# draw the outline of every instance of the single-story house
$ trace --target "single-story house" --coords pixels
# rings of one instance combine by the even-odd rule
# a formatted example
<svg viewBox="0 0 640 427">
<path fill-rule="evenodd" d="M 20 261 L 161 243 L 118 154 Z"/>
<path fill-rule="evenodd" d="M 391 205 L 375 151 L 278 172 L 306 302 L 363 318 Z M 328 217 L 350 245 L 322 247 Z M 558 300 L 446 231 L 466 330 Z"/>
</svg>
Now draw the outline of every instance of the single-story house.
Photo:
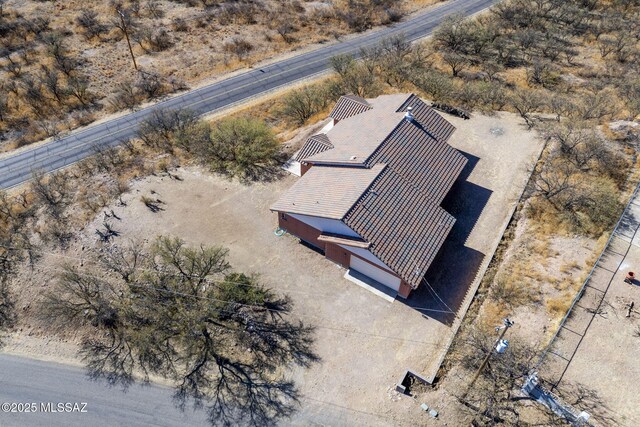
<svg viewBox="0 0 640 427">
<path fill-rule="evenodd" d="M 278 216 L 279 227 L 315 247 L 331 260 L 346 268 L 354 270 L 406 297 L 421 284 L 424 276 L 453 226 L 456 219 L 439 206 L 467 163 L 467 158 L 447 143 L 456 128 L 414 94 L 396 94 L 367 99 L 351 95 L 341 97 L 330 115 L 332 122 L 319 134 L 309 137 L 295 158 L 301 165 L 302 176 L 271 208 Z"/>
</svg>

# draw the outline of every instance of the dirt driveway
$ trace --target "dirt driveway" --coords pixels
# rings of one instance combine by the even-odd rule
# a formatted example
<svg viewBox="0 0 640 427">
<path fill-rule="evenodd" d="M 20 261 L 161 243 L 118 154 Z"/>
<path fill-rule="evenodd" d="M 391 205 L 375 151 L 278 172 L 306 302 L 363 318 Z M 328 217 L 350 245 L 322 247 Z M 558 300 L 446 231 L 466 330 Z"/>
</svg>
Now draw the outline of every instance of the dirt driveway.
<svg viewBox="0 0 640 427">
<path fill-rule="evenodd" d="M 475 287 L 500 239 L 506 223 L 527 179 L 527 169 L 540 150 L 540 144 L 511 115 L 488 117 L 480 116 L 468 121 L 452 119 L 459 128 L 450 142 L 470 158 L 465 182 L 458 183 L 443 205 L 459 218 L 452 234 L 428 276 L 432 288 L 425 287 L 404 303 L 398 301 L 391 303 L 343 279 L 344 270 L 302 245 L 289 234 L 279 238 L 273 234 L 277 220 L 268 207 L 297 179 L 291 176 L 276 182 L 247 186 L 191 169 L 179 171 L 182 182 L 165 177 L 151 177 L 135 184 L 133 191 L 125 197 L 128 207 L 113 208 L 123 220 L 116 225 L 124 238 L 152 238 L 160 233 L 180 236 L 192 244 L 219 244 L 230 248 L 230 262 L 239 270 L 260 273 L 263 281 L 276 290 L 290 295 L 295 302 L 294 315 L 317 327 L 316 346 L 322 362 L 305 371 L 296 371 L 293 375 L 304 394 L 301 411 L 292 422 L 299 424 L 314 423 L 336 425 L 358 422 L 383 425 L 408 423 L 420 413 L 412 399 L 399 399 L 392 390 L 407 369 L 417 370 L 429 377 L 434 375 L 473 294 Z M 166 202 L 164 211 L 152 214 L 139 200 L 142 195 L 151 195 Z M 447 313 L 451 308 L 456 314 Z"/>
<path fill-rule="evenodd" d="M 478 116 L 466 121 L 448 117 L 458 128 L 450 143 L 470 158 L 469 166 L 464 173 L 466 180 L 456 185 L 443 204 L 458 220 L 440 255 L 427 275 L 430 287 L 425 286 L 405 302 L 397 301 L 391 303 L 343 278 L 344 270 L 302 245 L 290 235 L 275 237 L 276 218 L 268 208 L 298 178 L 290 176 L 275 182 L 248 186 L 216 177 L 196 168 L 178 169 L 179 181 L 166 176 L 152 176 L 134 183 L 130 192 L 123 196 L 126 206 L 112 206 L 120 220 L 111 221 L 122 241 L 128 239 L 152 239 L 159 234 L 179 236 L 191 244 L 222 245 L 229 248 L 230 263 L 239 271 L 260 273 L 263 282 L 278 292 L 289 294 L 294 302 L 294 316 L 316 327 L 316 350 L 322 361 L 307 370 L 298 369 L 291 373 L 302 393 L 301 409 L 290 422 L 294 425 L 408 425 L 425 416 L 414 399 L 399 395 L 393 390 L 408 368 L 429 378 L 435 375 L 498 242 L 528 177 L 528 168 L 540 152 L 540 144 L 513 115 L 505 114 L 490 117 Z M 16 334 L 9 350 L 36 357 L 60 344 L 45 336 L 41 345 L 34 344 L 37 338 L 26 332 Z M 83 239 L 63 256 L 82 257 L 81 246 L 95 243 L 94 230 L 102 225 L 102 214 L 86 227 Z M 161 199 L 163 210 L 153 214 L 140 200 L 143 195 Z M 435 423 L 447 423 L 447 411 L 441 411 L 441 417 Z M 46 289 L 50 274 L 39 285 Z"/>
</svg>

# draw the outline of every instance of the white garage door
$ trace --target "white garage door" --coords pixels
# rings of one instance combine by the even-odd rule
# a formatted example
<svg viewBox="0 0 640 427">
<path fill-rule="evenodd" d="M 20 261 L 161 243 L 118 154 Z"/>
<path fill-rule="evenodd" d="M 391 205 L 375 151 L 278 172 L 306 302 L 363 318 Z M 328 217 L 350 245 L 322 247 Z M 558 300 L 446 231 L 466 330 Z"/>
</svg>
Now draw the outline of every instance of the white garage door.
<svg viewBox="0 0 640 427">
<path fill-rule="evenodd" d="M 398 292 L 400 285 L 401 279 L 387 272 L 382 270 L 358 257 L 352 255 L 350 258 L 350 268 L 369 277 L 374 280 Z"/>
</svg>

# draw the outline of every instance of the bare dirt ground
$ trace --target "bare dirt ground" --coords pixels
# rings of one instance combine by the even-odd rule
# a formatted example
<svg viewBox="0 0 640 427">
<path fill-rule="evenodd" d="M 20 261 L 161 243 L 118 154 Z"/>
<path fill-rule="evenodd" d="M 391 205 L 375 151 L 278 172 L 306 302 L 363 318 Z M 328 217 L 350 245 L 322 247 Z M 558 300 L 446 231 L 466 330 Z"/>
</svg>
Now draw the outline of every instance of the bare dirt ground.
<svg viewBox="0 0 640 427">
<path fill-rule="evenodd" d="M 612 426 L 636 426 L 640 424 L 640 410 L 637 404 L 637 381 L 640 376 L 640 368 L 637 362 L 640 357 L 640 348 L 637 344 L 640 328 L 640 314 L 636 305 L 640 300 L 640 282 L 634 280 L 631 285 L 623 281 L 629 271 L 637 272 L 640 264 L 640 238 L 638 234 L 640 223 L 640 202 L 637 197 L 631 203 L 624 218 L 599 261 L 571 315 L 561 330 L 540 370 L 541 376 L 549 386 L 559 385 L 560 390 L 568 384 L 581 384 L 594 402 L 598 402 L 598 412 L 592 414 L 595 425 Z M 631 302 L 635 306 L 629 311 Z"/>
<path fill-rule="evenodd" d="M 543 347 L 555 331 L 559 322 L 568 309 L 573 297 L 583 282 L 594 261 L 594 255 L 602 246 L 599 240 L 582 236 L 557 234 L 550 236 L 539 229 L 538 225 L 525 216 L 518 222 L 513 239 L 496 274 L 496 281 L 505 281 L 519 288 L 522 294 L 513 298 L 512 306 L 497 308 L 496 301 L 489 300 L 483 305 L 480 314 L 484 321 L 499 325 L 503 317 L 508 317 L 516 322 L 512 332 L 520 339 L 535 347 Z"/>
<path fill-rule="evenodd" d="M 415 400 L 392 391 L 408 368 L 428 376 L 434 376 L 506 224 L 528 177 L 529 165 L 537 158 L 541 145 L 533 133 L 525 131 L 515 116 L 502 113 L 491 117 L 477 116 L 468 122 L 449 117 L 458 128 L 450 143 L 471 158 L 466 181 L 457 185 L 445 204 L 459 219 L 430 277 L 433 289 L 423 288 L 403 302 L 390 303 L 344 279 L 342 269 L 300 244 L 292 236 L 277 237 L 272 233 L 277 223 L 268 208 L 297 178 L 290 176 L 275 182 L 248 186 L 213 176 L 197 168 L 177 169 L 181 181 L 165 176 L 153 176 L 134 182 L 131 191 L 122 198 L 126 206 L 113 205 L 113 209 L 121 220 L 112 223 L 121 236 L 116 239 L 151 239 L 160 234 L 180 236 L 191 244 L 219 244 L 230 248 L 230 263 L 239 270 L 260 273 L 263 281 L 277 291 L 291 295 L 295 304 L 293 315 L 316 327 L 316 349 L 322 361 L 308 370 L 299 370 L 291 373 L 304 394 L 301 410 L 291 422 L 300 425 L 312 423 L 336 425 L 358 422 L 370 425 L 408 425 L 421 414 Z M 95 230 L 103 223 L 100 215 L 83 230 L 68 252 L 47 253 L 32 271 L 24 271 L 15 291 L 21 321 L 7 346 L 8 352 L 74 363 L 74 334 L 54 337 L 37 320 L 38 302 L 63 262 L 82 263 L 83 249 L 96 244 Z M 160 199 L 164 210 L 152 214 L 139 199 L 144 195 Z M 458 415 L 444 412 L 441 423 L 451 422 Z M 447 313 L 450 307 L 456 314 Z"/>
</svg>

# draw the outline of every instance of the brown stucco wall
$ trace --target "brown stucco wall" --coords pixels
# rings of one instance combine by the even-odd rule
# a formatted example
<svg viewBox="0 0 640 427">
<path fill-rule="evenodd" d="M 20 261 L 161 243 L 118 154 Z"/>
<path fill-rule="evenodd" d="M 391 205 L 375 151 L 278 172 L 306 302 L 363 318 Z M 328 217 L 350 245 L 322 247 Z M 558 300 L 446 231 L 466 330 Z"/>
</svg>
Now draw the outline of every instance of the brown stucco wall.
<svg viewBox="0 0 640 427">
<path fill-rule="evenodd" d="M 301 163 L 301 176 L 303 176 L 312 166 L 312 164 L 306 163 Z"/>
<path fill-rule="evenodd" d="M 331 243 L 326 243 L 325 250 L 325 254 L 327 258 L 341 266 L 347 268 L 349 268 L 351 253 L 347 250 L 335 244 Z"/>
<path fill-rule="evenodd" d="M 279 212 L 278 215 L 278 221 L 279 227 L 285 230 L 289 233 L 298 237 L 306 242 L 315 246 L 324 251 L 325 249 L 325 243 L 318 240 L 321 231 L 314 228 L 296 219 L 285 213 Z"/>
<path fill-rule="evenodd" d="M 411 286 L 403 280 L 402 279 L 398 292 L 398 296 L 399 296 L 406 299 L 409 295 L 412 290 Z"/>
<path fill-rule="evenodd" d="M 355 256 L 374 266 L 397 276 L 397 274 L 389 269 L 383 268 L 367 260 L 352 253 L 346 249 L 336 244 L 323 242 L 318 240 L 321 231 L 316 229 L 301 221 L 296 219 L 285 213 L 278 212 L 278 221 L 279 227 L 285 230 L 289 233 L 320 249 L 325 252 L 325 256 L 330 260 L 345 268 L 349 268 L 350 260 L 350 256 Z M 402 280 L 398 293 L 401 298 L 407 298 L 412 290 L 409 284 Z"/>
</svg>

